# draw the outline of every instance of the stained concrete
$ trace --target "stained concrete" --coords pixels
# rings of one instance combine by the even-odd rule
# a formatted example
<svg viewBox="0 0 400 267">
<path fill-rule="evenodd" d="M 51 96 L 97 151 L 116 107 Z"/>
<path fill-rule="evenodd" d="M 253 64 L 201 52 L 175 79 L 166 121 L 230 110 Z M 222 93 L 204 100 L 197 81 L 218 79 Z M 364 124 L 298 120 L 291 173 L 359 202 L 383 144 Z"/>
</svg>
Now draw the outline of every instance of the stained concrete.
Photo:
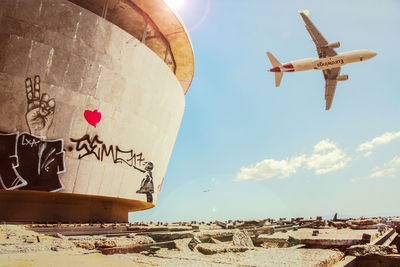
<svg viewBox="0 0 400 267">
<path fill-rule="evenodd" d="M 89 11 L 66 0 L 1 0 L 0 5 L 0 109 L 2 116 L 0 123 L 0 131 L 8 133 L 29 131 L 26 119 L 27 103 L 25 88 L 25 79 L 39 74 L 41 81 L 41 93 L 47 93 L 56 103 L 53 121 L 46 134 L 46 140 L 64 139 L 66 173 L 60 174 L 64 189 L 60 192 L 106 197 L 114 197 L 133 201 L 132 210 L 136 210 L 140 203 L 146 208 L 155 205 L 167 167 L 183 114 L 185 105 L 184 92 L 180 81 L 163 60 L 147 46 L 119 27 Z M 154 180 L 153 204 L 147 202 L 145 194 L 136 193 L 145 174 L 123 163 L 118 163 L 107 155 L 101 160 L 93 154 L 81 158 L 85 151 L 77 151 L 73 139 L 79 139 L 86 135 L 97 136 L 107 148 L 111 146 L 141 154 L 142 162 L 135 165 L 139 168 L 144 169 L 143 161 L 150 161 L 155 165 L 152 173 Z M 88 124 L 83 115 L 85 111 L 97 109 L 103 114 L 100 123 L 95 127 Z"/>
</svg>

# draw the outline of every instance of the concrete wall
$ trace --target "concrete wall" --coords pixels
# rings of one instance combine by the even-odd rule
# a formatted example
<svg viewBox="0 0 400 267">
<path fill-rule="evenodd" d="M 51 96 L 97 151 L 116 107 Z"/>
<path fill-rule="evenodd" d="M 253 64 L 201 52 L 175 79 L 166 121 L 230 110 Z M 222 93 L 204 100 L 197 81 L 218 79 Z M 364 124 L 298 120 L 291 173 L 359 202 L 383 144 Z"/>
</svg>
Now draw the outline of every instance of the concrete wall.
<svg viewBox="0 0 400 267">
<path fill-rule="evenodd" d="M 1 187 L 8 189 L 49 191 L 115 197 L 156 203 L 183 114 L 185 102 L 182 88 L 175 76 L 161 59 L 143 44 L 124 31 L 94 14 L 67 1 L 57 0 L 0 0 L 0 113 L 2 117 L 0 121 L 0 157 L 3 162 L 0 167 Z M 84 116 L 85 110 L 89 114 L 95 110 L 101 111 L 101 119 L 95 128 L 90 122 L 90 118 Z M 56 178 L 60 180 L 61 185 L 57 186 Z M 27 174 L 38 171 L 32 176 Z"/>
</svg>

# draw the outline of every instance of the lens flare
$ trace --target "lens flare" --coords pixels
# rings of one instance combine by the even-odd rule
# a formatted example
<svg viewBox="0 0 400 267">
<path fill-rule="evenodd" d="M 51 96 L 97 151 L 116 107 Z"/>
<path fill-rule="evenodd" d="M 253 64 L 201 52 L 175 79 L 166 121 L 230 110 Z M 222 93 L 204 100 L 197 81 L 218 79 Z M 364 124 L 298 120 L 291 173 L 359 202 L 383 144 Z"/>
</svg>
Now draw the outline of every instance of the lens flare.
<svg viewBox="0 0 400 267">
<path fill-rule="evenodd" d="M 184 4 L 184 0 L 164 0 L 168 6 L 172 9 L 176 10 L 180 9 L 183 5 Z"/>
</svg>

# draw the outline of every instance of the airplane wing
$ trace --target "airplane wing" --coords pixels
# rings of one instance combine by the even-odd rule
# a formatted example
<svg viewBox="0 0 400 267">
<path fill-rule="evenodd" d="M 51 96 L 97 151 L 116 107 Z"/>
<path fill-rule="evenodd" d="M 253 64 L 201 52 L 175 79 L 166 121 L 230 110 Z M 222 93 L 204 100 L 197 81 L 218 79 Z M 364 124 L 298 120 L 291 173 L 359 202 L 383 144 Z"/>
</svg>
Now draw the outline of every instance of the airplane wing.
<svg viewBox="0 0 400 267">
<path fill-rule="evenodd" d="M 340 73 L 341 69 L 340 67 L 336 68 L 323 70 L 323 74 L 325 79 L 325 94 L 326 106 L 326 110 L 329 110 L 332 104 L 337 84 L 337 78 Z"/>
<path fill-rule="evenodd" d="M 300 12 L 300 14 L 306 25 L 305 26 L 316 46 L 319 58 L 322 58 L 329 57 L 337 55 L 336 51 L 332 48 L 328 47 L 328 43 L 321 33 L 318 30 L 308 17 L 304 12 Z"/>
</svg>

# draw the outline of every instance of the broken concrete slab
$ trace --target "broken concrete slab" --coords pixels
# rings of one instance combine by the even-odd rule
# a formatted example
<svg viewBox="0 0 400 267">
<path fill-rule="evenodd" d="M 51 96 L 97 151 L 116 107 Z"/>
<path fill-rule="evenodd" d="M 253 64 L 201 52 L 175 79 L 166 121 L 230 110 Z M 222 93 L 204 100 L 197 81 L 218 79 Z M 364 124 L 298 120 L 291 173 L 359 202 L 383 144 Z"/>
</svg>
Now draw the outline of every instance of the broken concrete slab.
<svg viewBox="0 0 400 267">
<path fill-rule="evenodd" d="M 94 242 L 96 248 L 109 248 L 116 247 L 116 242 L 114 240 L 110 240 L 104 239 L 106 240 L 96 240 L 95 243 Z"/>
<path fill-rule="evenodd" d="M 193 237 L 190 241 L 188 245 L 189 248 L 193 251 L 197 245 L 202 243 L 197 237 Z"/>
<path fill-rule="evenodd" d="M 392 254 L 396 254 L 398 253 L 397 249 L 395 245 L 391 246 L 379 245 L 356 245 L 349 247 L 346 251 L 347 255 L 358 256 L 366 256 L 377 255 L 382 256 Z"/>
<path fill-rule="evenodd" d="M 197 250 L 203 254 L 208 255 L 221 253 L 234 252 L 243 252 L 248 250 L 251 249 L 247 247 L 231 246 L 224 244 L 223 244 L 203 243 L 196 246 Z"/>
<path fill-rule="evenodd" d="M 244 231 L 238 231 L 234 233 L 233 238 L 233 244 L 234 246 L 245 247 L 253 248 L 254 246 L 254 245 L 249 234 L 246 230 L 242 230 Z"/>
<path fill-rule="evenodd" d="M 189 247 L 189 242 L 193 239 L 189 238 L 184 238 L 186 239 L 178 239 L 173 241 L 177 250 L 185 252 L 192 252 Z"/>
<path fill-rule="evenodd" d="M 215 223 L 216 225 L 222 227 L 223 229 L 227 229 L 227 224 L 223 222 L 216 220 Z"/>
<path fill-rule="evenodd" d="M 358 219 L 356 220 L 352 220 L 348 221 L 352 224 L 359 225 L 372 225 L 380 223 L 380 220 L 378 219 Z"/>
<path fill-rule="evenodd" d="M 232 241 L 232 240 L 234 233 L 238 230 L 203 230 L 203 231 L 195 233 L 196 238 L 197 237 L 201 240 L 205 239 L 214 238 L 224 242 L 227 241 Z"/>
<path fill-rule="evenodd" d="M 188 238 L 192 238 L 194 237 L 194 233 L 191 231 L 182 231 L 180 232 L 157 232 L 147 233 L 146 235 L 158 242 L 166 241 L 170 241 L 178 239 Z"/>
<path fill-rule="evenodd" d="M 386 227 L 384 224 L 378 223 L 380 224 L 349 224 L 349 227 L 354 230 L 358 230 L 373 229 L 382 229 Z"/>
<path fill-rule="evenodd" d="M 268 235 L 262 234 L 257 237 L 256 242 L 259 243 L 265 242 L 270 243 L 282 243 L 286 241 L 290 236 L 300 241 L 300 243 L 305 244 L 309 247 L 318 248 L 343 247 L 347 247 L 361 243 L 363 234 L 367 234 L 371 235 L 371 241 L 375 240 L 380 234 L 378 230 L 365 230 L 359 231 L 346 228 L 342 229 L 331 228 L 329 229 L 319 229 L 319 233 L 318 236 L 312 236 L 313 229 L 307 228 L 302 228 L 297 231 L 289 231 L 286 233 L 278 232 L 272 235 Z"/>
</svg>

